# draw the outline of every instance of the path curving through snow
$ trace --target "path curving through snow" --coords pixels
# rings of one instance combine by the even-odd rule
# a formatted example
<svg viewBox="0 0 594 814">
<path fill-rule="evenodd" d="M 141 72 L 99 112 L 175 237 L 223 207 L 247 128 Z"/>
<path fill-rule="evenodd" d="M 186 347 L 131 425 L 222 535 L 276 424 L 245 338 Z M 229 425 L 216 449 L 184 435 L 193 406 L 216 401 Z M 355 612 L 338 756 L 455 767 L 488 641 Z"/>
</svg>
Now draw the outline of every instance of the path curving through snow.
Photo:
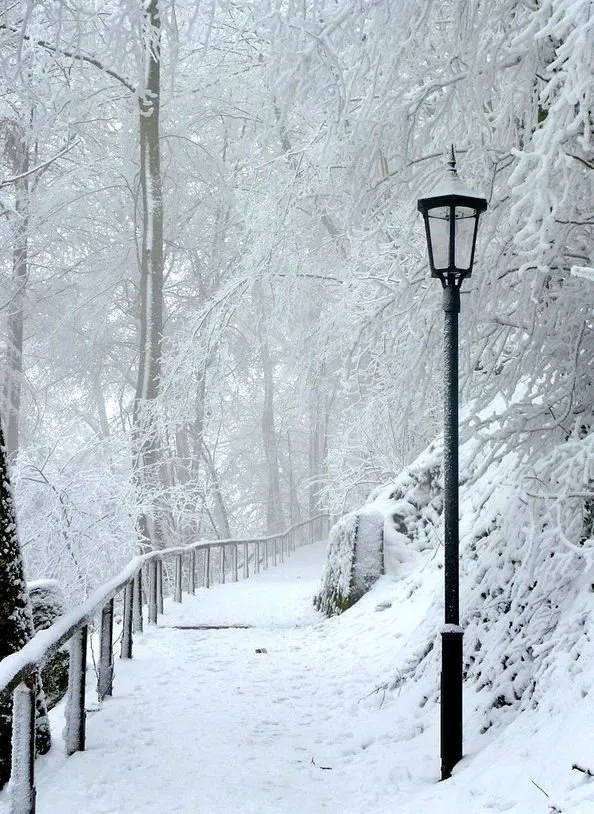
<svg viewBox="0 0 594 814">
<path fill-rule="evenodd" d="M 312 598 L 318 588 L 325 555 L 324 543 L 298 550 L 285 564 L 243 582 L 201 590 L 178 606 L 169 601 L 159 625 L 136 637 L 133 661 L 115 660 L 114 696 L 100 706 L 94 701 L 94 674 L 88 671 L 87 751 L 65 758 L 59 734 L 63 726 L 63 706 L 51 712 L 55 744 L 49 755 L 37 760 L 37 814 L 395 814 L 551 814 L 594 814 L 594 788 L 588 775 L 571 769 L 573 761 L 590 768 L 594 708 L 587 694 L 569 708 L 529 710 L 509 720 L 509 724 L 481 734 L 472 688 L 465 688 L 465 756 L 448 782 L 438 783 L 438 653 L 432 652 L 417 671 L 419 647 L 427 649 L 427 620 L 435 616 L 435 602 L 441 591 L 442 575 L 431 551 L 411 558 L 392 576 L 383 576 L 369 594 L 342 616 L 326 620 L 313 609 Z M 10 814 L 6 790 L 0 794 L 0 814 Z"/>
<path fill-rule="evenodd" d="M 261 814 L 370 811 L 387 794 L 382 767 L 354 759 L 375 740 L 361 743 L 352 718 L 362 694 L 374 689 L 376 664 L 369 665 L 337 635 L 339 627 L 313 609 L 312 598 L 319 586 L 325 553 L 325 543 L 299 549 L 285 564 L 243 582 L 199 590 L 195 598 L 185 596 L 181 606 L 169 601 L 158 627 L 148 627 L 135 641 L 133 661 L 115 660 L 114 695 L 99 707 L 94 703 L 93 673 L 88 686 L 87 749 L 66 759 L 58 745 L 48 757 L 37 761 L 37 814 L 217 814 L 229 811 Z"/>
</svg>

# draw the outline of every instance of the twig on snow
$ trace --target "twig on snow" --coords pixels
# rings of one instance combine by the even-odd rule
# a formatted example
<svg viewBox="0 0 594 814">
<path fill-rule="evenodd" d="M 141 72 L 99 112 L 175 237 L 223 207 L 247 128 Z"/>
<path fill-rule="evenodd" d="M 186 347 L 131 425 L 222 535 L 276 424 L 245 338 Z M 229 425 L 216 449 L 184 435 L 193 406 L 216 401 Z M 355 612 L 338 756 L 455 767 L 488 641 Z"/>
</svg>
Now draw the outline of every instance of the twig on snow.
<svg viewBox="0 0 594 814">
<path fill-rule="evenodd" d="M 531 780 L 532 784 L 538 789 L 548 798 L 551 796 L 541 787 L 535 781 Z"/>
<path fill-rule="evenodd" d="M 575 763 L 571 766 L 572 770 L 576 770 L 586 775 L 591 778 L 593 778 L 594 776 L 594 771 L 588 768 L 579 765 Z"/>
<path fill-rule="evenodd" d="M 311 764 L 317 767 L 322 770 L 332 770 L 333 768 L 334 767 L 324 766 L 318 765 L 315 761 L 314 757 L 312 756 L 311 760 Z"/>
<path fill-rule="evenodd" d="M 562 810 L 555 805 L 549 805 L 549 810 L 550 814 L 562 814 Z M 530 782 L 548 798 L 551 796 L 539 785 L 533 780 Z"/>
</svg>

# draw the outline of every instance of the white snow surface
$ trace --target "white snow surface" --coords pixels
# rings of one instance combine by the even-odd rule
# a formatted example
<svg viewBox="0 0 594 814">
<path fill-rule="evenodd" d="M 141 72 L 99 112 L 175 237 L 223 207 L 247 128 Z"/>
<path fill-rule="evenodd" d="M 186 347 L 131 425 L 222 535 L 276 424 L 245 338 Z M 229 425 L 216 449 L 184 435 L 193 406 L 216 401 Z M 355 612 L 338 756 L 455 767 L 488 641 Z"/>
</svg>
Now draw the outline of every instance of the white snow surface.
<svg viewBox="0 0 594 814">
<path fill-rule="evenodd" d="M 325 620 L 312 606 L 325 556 L 324 543 L 298 550 L 285 564 L 244 582 L 202 589 L 178 606 L 169 601 L 158 625 L 136 636 L 132 661 L 115 660 L 114 696 L 97 705 L 93 670 L 88 675 L 87 750 L 66 758 L 61 741 L 64 704 L 51 711 L 55 747 L 36 762 L 37 814 L 217 814 L 225 812 L 260 814 L 460 814 L 507 812 L 511 814 L 594 813 L 594 780 L 571 766 L 594 769 L 594 705 L 587 685 L 576 686 L 562 664 L 539 708 L 521 712 L 507 724 L 481 734 L 473 690 L 465 689 L 465 756 L 450 780 L 439 783 L 437 676 L 430 678 L 429 701 L 426 683 L 405 670 L 418 639 L 417 628 L 441 589 L 442 574 L 431 551 L 414 554 L 397 575 L 385 575 L 358 604 L 341 616 Z M 252 627 L 205 630 L 175 629 L 173 626 L 248 625 Z M 0 794 L 0 814 L 9 812 L 8 793 Z"/>
</svg>

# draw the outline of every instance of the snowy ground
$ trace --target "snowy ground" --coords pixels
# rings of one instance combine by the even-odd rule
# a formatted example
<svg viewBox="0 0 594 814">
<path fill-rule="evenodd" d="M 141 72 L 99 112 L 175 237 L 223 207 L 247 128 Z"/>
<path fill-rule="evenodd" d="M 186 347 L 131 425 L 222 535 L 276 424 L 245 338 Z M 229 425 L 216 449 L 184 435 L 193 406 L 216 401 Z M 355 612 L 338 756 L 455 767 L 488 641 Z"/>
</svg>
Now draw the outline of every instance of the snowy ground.
<svg viewBox="0 0 594 814">
<path fill-rule="evenodd" d="M 343 616 L 325 621 L 311 606 L 318 585 L 326 546 L 318 545 L 299 550 L 285 565 L 243 582 L 203 590 L 179 606 L 169 602 L 158 628 L 150 628 L 136 639 L 132 662 L 116 661 L 114 696 L 98 706 L 92 702 L 94 677 L 90 671 L 86 751 L 66 759 L 61 748 L 62 708 L 53 711 L 55 748 L 37 763 L 37 814 L 319 814 L 441 814 L 509 812 L 513 814 L 594 813 L 594 780 L 570 767 L 575 760 L 594 767 L 594 707 L 586 691 L 576 689 L 563 713 L 555 703 L 545 712 L 525 712 L 507 727 L 481 735 L 473 725 L 473 694 L 467 689 L 466 756 L 449 782 L 438 783 L 437 707 L 432 699 L 425 703 L 421 682 L 403 681 L 399 690 L 385 692 L 380 686 L 397 678 L 417 626 L 439 585 L 439 573 L 419 558 L 400 579 L 384 576 L 369 595 Z M 208 630 L 172 629 L 176 626 L 237 624 L 252 627 Z M 0 796 L 0 814 L 8 812 L 7 792 Z"/>
</svg>

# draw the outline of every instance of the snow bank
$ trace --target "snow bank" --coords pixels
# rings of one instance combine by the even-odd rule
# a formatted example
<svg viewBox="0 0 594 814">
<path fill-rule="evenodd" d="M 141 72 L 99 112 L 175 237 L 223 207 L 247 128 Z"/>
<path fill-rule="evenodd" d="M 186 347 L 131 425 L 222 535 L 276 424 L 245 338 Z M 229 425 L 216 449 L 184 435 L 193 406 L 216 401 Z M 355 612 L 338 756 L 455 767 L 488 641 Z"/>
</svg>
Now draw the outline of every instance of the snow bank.
<svg viewBox="0 0 594 814">
<path fill-rule="evenodd" d="M 580 660 L 587 650 L 594 662 L 594 628 L 591 611 L 594 604 L 594 546 L 593 531 L 594 435 L 560 441 L 538 459 L 522 460 L 515 451 L 494 451 L 488 438 L 473 437 L 461 446 L 460 535 L 460 583 L 466 683 L 476 691 L 475 702 L 483 732 L 507 719 L 510 712 L 536 707 L 548 687 L 559 679 L 560 664 L 574 676 L 584 675 Z M 436 644 L 443 613 L 440 572 L 443 560 L 441 449 L 434 443 L 394 482 L 374 491 L 366 508 L 382 514 L 385 520 L 385 572 L 396 578 L 411 574 L 422 560 L 418 584 L 426 582 L 430 571 L 439 587 L 417 632 L 407 672 L 423 683 L 426 676 L 432 676 L 424 694 L 436 700 L 439 653 Z M 427 561 L 427 551 L 435 554 Z"/>
</svg>

